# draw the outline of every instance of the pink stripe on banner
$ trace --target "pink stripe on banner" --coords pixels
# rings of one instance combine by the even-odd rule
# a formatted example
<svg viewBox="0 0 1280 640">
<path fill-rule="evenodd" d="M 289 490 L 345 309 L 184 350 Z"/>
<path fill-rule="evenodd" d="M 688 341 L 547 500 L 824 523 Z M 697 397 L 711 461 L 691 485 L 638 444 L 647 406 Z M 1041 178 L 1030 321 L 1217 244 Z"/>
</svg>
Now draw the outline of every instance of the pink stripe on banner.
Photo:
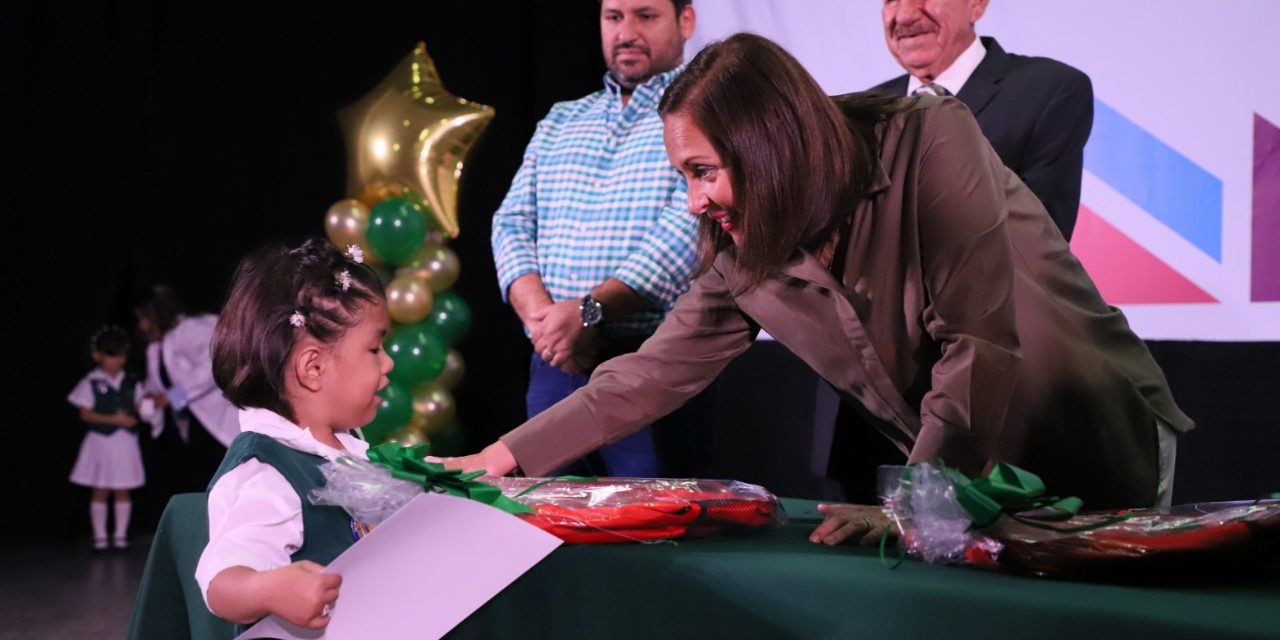
<svg viewBox="0 0 1280 640">
<path fill-rule="evenodd" d="M 1071 244 L 1071 248 L 1097 286 L 1104 300 L 1110 304 L 1217 303 L 1217 300 L 1085 206 L 1081 206 Z"/>
<path fill-rule="evenodd" d="M 1254 130 L 1252 246 L 1252 262 L 1251 299 L 1255 301 L 1280 301 L 1280 128 L 1255 113 Z"/>
</svg>

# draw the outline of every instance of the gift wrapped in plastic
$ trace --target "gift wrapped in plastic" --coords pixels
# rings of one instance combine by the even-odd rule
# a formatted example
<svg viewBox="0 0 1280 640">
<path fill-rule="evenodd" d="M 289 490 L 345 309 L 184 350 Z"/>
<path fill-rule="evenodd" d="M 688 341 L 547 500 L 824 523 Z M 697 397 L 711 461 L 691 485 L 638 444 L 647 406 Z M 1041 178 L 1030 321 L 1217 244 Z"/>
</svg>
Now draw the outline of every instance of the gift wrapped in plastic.
<svg viewBox="0 0 1280 640">
<path fill-rule="evenodd" d="M 425 490 L 420 483 L 394 477 L 389 469 L 369 461 L 349 456 L 343 456 L 321 465 L 320 470 L 326 480 L 324 485 L 312 490 L 310 499 L 313 504 L 325 506 L 341 506 L 359 524 L 371 530 Z"/>
<path fill-rule="evenodd" d="M 1010 465 L 997 465 L 989 477 L 970 480 L 952 469 L 927 463 L 903 467 L 881 468 L 881 494 L 887 511 L 900 530 L 900 543 L 908 553 L 929 562 L 966 564 L 992 570 L 1047 576 L 1122 581 L 1232 571 L 1245 565 L 1255 572 L 1280 558 L 1280 499 L 1179 505 L 1167 510 L 1143 509 L 1080 513 L 1080 500 L 1045 497 L 1038 477 Z"/>
<path fill-rule="evenodd" d="M 425 449 L 386 444 L 369 449 L 370 461 L 347 457 L 320 466 L 327 482 L 309 496 L 313 504 L 341 506 L 364 528 L 374 527 L 426 489 L 478 500 L 505 510 L 571 543 L 645 542 L 749 533 L 785 522 L 786 515 L 778 499 L 760 486 L 735 481 L 608 478 L 483 478 L 480 472 L 464 473 L 422 460 Z"/>
<path fill-rule="evenodd" d="M 486 479 L 501 488 L 503 494 L 531 507 L 532 513 L 520 517 L 570 543 L 608 543 L 663 540 L 744 534 L 785 523 L 786 514 L 777 498 L 760 486 L 728 480 L 607 478 L 575 480 L 503 477 Z"/>
</svg>

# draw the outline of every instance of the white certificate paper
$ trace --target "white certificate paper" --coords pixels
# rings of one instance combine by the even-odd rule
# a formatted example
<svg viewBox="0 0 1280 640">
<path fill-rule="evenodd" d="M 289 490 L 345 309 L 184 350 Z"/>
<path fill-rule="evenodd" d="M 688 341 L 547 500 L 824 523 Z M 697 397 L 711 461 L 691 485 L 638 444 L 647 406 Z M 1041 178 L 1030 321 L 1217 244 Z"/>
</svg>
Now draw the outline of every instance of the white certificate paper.
<svg viewBox="0 0 1280 640">
<path fill-rule="evenodd" d="M 419 495 L 328 565 L 324 572 L 343 575 L 338 600 L 331 609 L 329 625 L 323 630 L 302 629 L 272 615 L 262 620 L 236 639 L 245 640 L 259 638 L 349 640 L 383 639 L 429 640 L 441 637 L 559 546 L 563 541 L 503 511 L 472 500 L 436 493 Z"/>
</svg>

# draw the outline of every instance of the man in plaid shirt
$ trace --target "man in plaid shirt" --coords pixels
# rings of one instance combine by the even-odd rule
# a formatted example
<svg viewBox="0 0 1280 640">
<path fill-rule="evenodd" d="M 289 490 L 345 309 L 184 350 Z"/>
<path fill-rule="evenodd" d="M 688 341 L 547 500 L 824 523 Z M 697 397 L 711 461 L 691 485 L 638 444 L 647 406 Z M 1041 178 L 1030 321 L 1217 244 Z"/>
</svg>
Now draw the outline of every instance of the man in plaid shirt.
<svg viewBox="0 0 1280 640">
<path fill-rule="evenodd" d="M 501 291 L 521 319 L 534 347 L 527 400 L 530 418 L 583 386 L 598 362 L 634 350 L 655 330 L 678 296 L 686 290 L 696 261 L 697 223 L 688 210 L 685 184 L 666 156 L 657 106 L 665 89 L 681 70 L 684 44 L 693 33 L 695 16 L 690 0 L 602 0 L 600 13 L 603 51 L 608 70 L 603 89 L 581 99 L 557 104 L 538 125 L 506 198 L 494 215 L 492 243 Z M 647 428 L 599 450 L 600 460 L 588 461 L 588 472 L 619 477 L 692 476 L 703 471 L 708 455 L 712 400 L 704 394 L 659 423 L 657 431 Z"/>
</svg>

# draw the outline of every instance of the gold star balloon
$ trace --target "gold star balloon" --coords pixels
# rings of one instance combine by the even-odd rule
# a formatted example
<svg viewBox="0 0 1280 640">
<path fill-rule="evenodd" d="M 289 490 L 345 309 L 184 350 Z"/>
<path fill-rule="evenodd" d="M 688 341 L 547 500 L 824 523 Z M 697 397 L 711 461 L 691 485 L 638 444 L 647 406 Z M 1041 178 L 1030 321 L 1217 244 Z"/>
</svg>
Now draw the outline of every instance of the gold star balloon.
<svg viewBox="0 0 1280 640">
<path fill-rule="evenodd" d="M 425 204 L 434 223 L 452 238 L 458 236 L 457 192 L 465 158 L 495 113 L 492 107 L 471 102 L 448 93 L 423 43 L 419 43 L 373 90 L 357 102 L 338 112 L 348 150 L 348 191 L 370 206 L 387 197 L 407 197 Z"/>
</svg>

